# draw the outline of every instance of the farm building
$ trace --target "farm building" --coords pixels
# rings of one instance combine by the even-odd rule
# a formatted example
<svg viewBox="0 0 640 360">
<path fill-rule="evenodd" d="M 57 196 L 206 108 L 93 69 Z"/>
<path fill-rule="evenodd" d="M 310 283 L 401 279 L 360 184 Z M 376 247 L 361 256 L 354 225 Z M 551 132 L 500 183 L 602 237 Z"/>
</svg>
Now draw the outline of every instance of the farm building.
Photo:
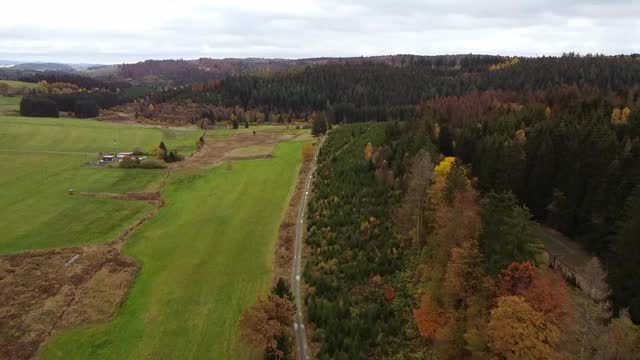
<svg viewBox="0 0 640 360">
<path fill-rule="evenodd" d="M 106 154 L 102 155 L 101 158 L 97 163 L 97 165 L 102 166 L 106 165 L 115 161 L 121 161 L 126 157 L 132 157 L 140 161 L 147 159 L 147 157 L 145 156 L 140 155 L 136 155 L 135 156 L 133 152 L 119 152 L 121 153 L 112 154 L 114 153 Z"/>
</svg>

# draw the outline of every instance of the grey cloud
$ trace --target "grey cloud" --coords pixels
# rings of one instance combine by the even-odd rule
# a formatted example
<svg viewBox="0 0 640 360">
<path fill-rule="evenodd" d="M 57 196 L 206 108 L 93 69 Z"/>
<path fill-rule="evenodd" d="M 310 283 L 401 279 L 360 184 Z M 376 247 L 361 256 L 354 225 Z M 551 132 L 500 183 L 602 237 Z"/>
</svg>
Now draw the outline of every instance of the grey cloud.
<svg viewBox="0 0 640 360">
<path fill-rule="evenodd" d="M 116 63 L 156 58 L 238 57 L 257 56 L 278 57 L 351 56 L 402 53 L 432 54 L 445 53 L 478 53 L 522 55 L 557 54 L 568 51 L 608 53 L 627 53 L 640 51 L 640 2 L 632 0 L 603 1 L 599 0 L 575 1 L 564 0 L 518 1 L 497 0 L 489 2 L 432 0 L 428 1 L 408 0 L 359 0 L 343 1 L 331 0 L 317 3 L 313 12 L 299 12 L 271 9 L 268 13 L 242 6 L 204 5 L 188 17 L 176 17 L 147 32 L 135 32 L 124 29 L 116 31 L 64 28 L 47 28 L 34 24 L 22 24 L 18 27 L 0 28 L 0 59 L 71 61 Z"/>
</svg>

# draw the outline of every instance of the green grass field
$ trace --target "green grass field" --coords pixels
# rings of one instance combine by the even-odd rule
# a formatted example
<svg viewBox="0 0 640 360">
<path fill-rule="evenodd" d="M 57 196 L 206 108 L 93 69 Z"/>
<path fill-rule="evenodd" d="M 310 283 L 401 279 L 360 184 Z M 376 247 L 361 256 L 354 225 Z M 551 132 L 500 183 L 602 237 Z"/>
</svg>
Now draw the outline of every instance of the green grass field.
<svg viewBox="0 0 640 360">
<path fill-rule="evenodd" d="M 22 97 L 17 96 L 13 97 L 5 96 L 0 96 L 0 115 L 17 115 L 19 111 L 19 105 Z"/>
<path fill-rule="evenodd" d="M 261 356 L 239 342 L 237 324 L 242 311 L 260 295 L 269 293 L 274 247 L 280 223 L 301 162 L 301 150 L 306 141 L 288 141 L 277 146 L 272 159 L 232 161 L 231 168 L 224 166 L 206 170 L 182 170 L 172 172 L 162 190 L 165 205 L 156 216 L 137 229 L 127 241 L 124 252 L 137 259 L 141 269 L 123 307 L 111 321 L 73 329 L 57 334 L 45 345 L 42 356 L 48 359 L 197 359 L 201 358 L 232 359 L 255 359 Z M 187 155 L 193 150 L 202 130 L 146 127 L 89 120 L 34 118 L 0 116 L 0 217 L 6 225 L 0 235 L 0 254 L 32 250 L 102 243 L 112 240 L 127 227 L 150 210 L 152 206 L 144 202 L 94 198 L 68 194 L 67 189 L 73 188 L 78 192 L 114 192 L 155 190 L 168 172 L 164 170 L 101 168 L 86 165 L 99 152 L 109 152 L 115 150 L 149 149 L 161 141 Z M 235 132 L 266 131 L 298 136 L 309 131 L 267 126 L 246 129 L 209 131 L 208 141 L 227 138 Z"/>
<path fill-rule="evenodd" d="M 10 87 L 8 88 L 17 89 L 24 88 L 28 89 L 32 89 L 37 87 L 39 85 L 36 83 L 32 83 L 20 81 L 10 80 L 0 80 L 0 83 L 4 83 L 8 85 Z"/>
<path fill-rule="evenodd" d="M 116 139 L 116 150 L 125 151 L 137 147 L 147 149 L 163 140 L 169 148 L 176 148 L 187 154 L 193 150 L 195 142 L 200 133 L 192 130 L 174 130 L 147 128 L 85 120 L 9 117 L 0 117 L 0 217 L 6 225 L 0 233 L 0 253 L 12 253 L 26 250 L 62 247 L 104 242 L 114 239 L 121 231 L 149 210 L 150 206 L 145 203 L 92 198 L 68 195 L 67 190 L 72 187 L 77 191 L 104 192 L 140 191 L 150 189 L 157 185 L 165 172 L 160 170 L 122 169 L 101 168 L 85 165 L 89 161 L 94 160 L 98 151 L 108 152 L 114 149 L 112 140 Z"/>
<path fill-rule="evenodd" d="M 142 268 L 123 308 L 115 319 L 107 323 L 68 331 L 53 338 L 42 353 L 44 359 L 251 359 L 260 356 L 238 342 L 237 322 L 243 310 L 261 294 L 267 294 L 270 285 L 273 251 L 278 229 L 301 161 L 302 140 L 278 144 L 273 159 L 234 161 L 231 170 L 224 166 L 208 170 L 173 174 L 163 192 L 166 202 L 159 214 L 140 228 L 127 242 L 125 253 L 138 259 Z"/>
</svg>

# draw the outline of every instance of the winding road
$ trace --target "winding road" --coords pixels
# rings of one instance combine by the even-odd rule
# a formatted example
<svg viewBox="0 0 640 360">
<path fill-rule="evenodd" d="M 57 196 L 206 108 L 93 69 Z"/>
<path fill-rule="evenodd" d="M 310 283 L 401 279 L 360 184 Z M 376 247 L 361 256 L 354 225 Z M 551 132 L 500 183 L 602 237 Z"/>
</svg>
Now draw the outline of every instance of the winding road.
<svg viewBox="0 0 640 360">
<path fill-rule="evenodd" d="M 313 159 L 309 173 L 306 177 L 301 200 L 299 206 L 298 215 L 296 219 L 296 227 L 294 249 L 293 269 L 291 282 L 292 286 L 292 290 L 295 300 L 296 313 L 294 317 L 294 329 L 296 348 L 296 360 L 307 360 L 311 357 L 306 334 L 304 322 L 302 298 L 301 291 L 301 283 L 302 269 L 301 271 L 303 241 L 305 233 L 305 213 L 311 188 L 312 179 L 316 169 L 318 152 L 325 138 L 319 140 L 319 144 Z"/>
</svg>

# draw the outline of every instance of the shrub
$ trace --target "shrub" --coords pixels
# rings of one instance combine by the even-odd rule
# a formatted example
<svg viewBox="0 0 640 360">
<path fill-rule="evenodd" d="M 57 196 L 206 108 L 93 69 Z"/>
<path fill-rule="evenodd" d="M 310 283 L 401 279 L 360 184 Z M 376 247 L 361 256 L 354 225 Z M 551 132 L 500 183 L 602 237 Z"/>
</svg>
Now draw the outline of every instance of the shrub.
<svg viewBox="0 0 640 360">
<path fill-rule="evenodd" d="M 152 169 L 161 169 L 166 167 L 161 161 L 154 159 L 146 159 L 142 161 L 134 157 L 125 157 L 119 164 L 119 168 L 129 168 Z"/>
<path fill-rule="evenodd" d="M 139 167 L 140 163 L 140 161 L 137 157 L 125 156 L 122 161 L 119 162 L 119 167 L 122 168 L 135 168 Z"/>
<path fill-rule="evenodd" d="M 23 97 L 20 103 L 20 113 L 22 116 L 35 117 L 59 117 L 58 108 L 55 102 L 45 97 L 33 96 L 26 96 L 28 97 Z"/>
<path fill-rule="evenodd" d="M 183 160 L 183 158 L 182 156 L 178 154 L 177 150 L 172 150 L 168 152 L 164 158 L 164 161 L 168 163 L 175 162 Z"/>
<path fill-rule="evenodd" d="M 138 167 L 144 169 L 161 169 L 166 167 L 163 163 L 158 160 L 154 159 L 147 159 L 142 161 L 141 161 Z"/>
</svg>

